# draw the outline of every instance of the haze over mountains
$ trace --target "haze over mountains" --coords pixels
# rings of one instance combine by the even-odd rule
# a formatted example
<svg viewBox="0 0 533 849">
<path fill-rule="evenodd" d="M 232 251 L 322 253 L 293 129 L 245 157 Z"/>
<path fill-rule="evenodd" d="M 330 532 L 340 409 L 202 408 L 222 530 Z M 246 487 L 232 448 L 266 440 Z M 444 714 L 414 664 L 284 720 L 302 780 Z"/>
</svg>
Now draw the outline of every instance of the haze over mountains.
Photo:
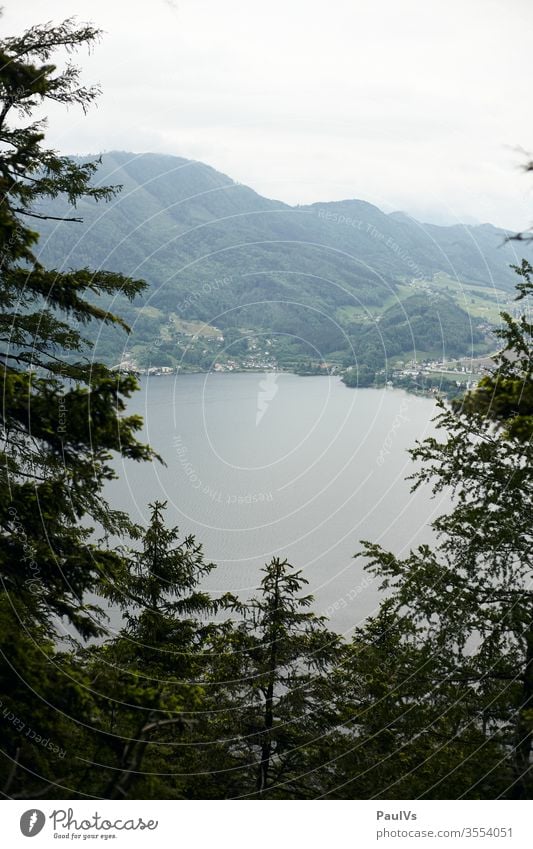
<svg viewBox="0 0 533 849">
<path fill-rule="evenodd" d="M 322 356 L 334 351 L 351 351 L 376 368 L 384 357 L 406 355 L 413 351 L 469 354 L 483 343 L 483 301 L 497 303 L 515 286 L 516 276 L 508 266 L 521 260 L 514 242 L 504 242 L 508 234 L 490 225 L 445 227 L 421 223 L 400 212 L 387 214 L 361 199 L 294 207 L 262 196 L 200 162 L 165 155 L 112 152 L 103 155 L 97 182 L 123 185 L 121 193 L 108 204 L 80 203 L 77 212 L 84 220 L 84 224 L 41 222 L 40 259 L 49 267 L 64 268 L 85 266 L 115 270 L 147 280 L 150 288 L 140 303 L 119 307 L 135 329 L 131 344 L 147 345 L 172 341 L 162 332 L 170 317 L 206 322 L 222 330 L 253 330 L 278 334 L 296 348 Z M 55 215 L 73 214 L 61 199 L 42 209 Z"/>
</svg>

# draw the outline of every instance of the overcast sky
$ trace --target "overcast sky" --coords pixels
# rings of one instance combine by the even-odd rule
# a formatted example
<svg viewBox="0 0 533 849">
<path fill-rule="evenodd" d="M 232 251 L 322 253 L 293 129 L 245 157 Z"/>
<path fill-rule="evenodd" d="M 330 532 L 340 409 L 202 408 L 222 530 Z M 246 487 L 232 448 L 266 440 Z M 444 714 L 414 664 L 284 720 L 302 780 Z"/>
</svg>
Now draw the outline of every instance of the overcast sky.
<svg viewBox="0 0 533 849">
<path fill-rule="evenodd" d="M 533 34 L 533 3 L 529 0 L 265 0 L 90 0 L 6 0 L 0 26 L 7 35 L 33 24 L 74 14 L 104 29 L 104 39 L 89 56 L 85 50 L 77 56 L 87 82 L 99 82 L 104 94 L 86 117 L 76 110 L 50 110 L 49 142 L 65 153 L 90 153 L 113 149 L 162 152 L 202 160 L 267 196 L 295 203 L 352 198 L 366 199 L 389 211 L 397 208 L 431 221 L 477 220 L 521 230 L 533 223 L 533 177 L 519 170 L 526 158 L 516 148 L 533 151 L 533 108 L 531 102 L 531 45 Z"/>
</svg>

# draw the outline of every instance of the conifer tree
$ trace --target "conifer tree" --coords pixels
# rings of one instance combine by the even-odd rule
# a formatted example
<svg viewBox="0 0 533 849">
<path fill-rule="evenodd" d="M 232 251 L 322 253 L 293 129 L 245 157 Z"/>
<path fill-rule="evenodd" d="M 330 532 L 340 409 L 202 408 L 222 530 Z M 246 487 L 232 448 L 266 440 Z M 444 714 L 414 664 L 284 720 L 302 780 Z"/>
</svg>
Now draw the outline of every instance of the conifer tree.
<svg viewBox="0 0 533 849">
<path fill-rule="evenodd" d="M 124 415 L 126 400 L 137 387 L 135 377 L 116 374 L 101 363 L 91 361 L 90 348 L 84 343 L 83 328 L 92 321 L 123 325 L 104 305 L 119 293 L 132 300 L 145 284 L 116 273 L 86 269 L 64 271 L 44 268 L 34 255 L 38 220 L 53 217 L 42 211 L 46 202 L 62 195 L 73 208 L 80 199 L 108 200 L 117 188 L 93 186 L 97 162 L 80 164 L 45 146 L 46 120 L 33 118 L 35 110 L 51 102 L 88 108 L 98 94 L 98 88 L 80 85 L 78 69 L 69 62 L 60 71 L 52 61 L 55 53 L 93 46 L 100 31 L 69 19 L 58 25 L 34 26 L 20 36 L 5 38 L 0 42 L 0 382 L 2 386 L 0 468 L 0 572 L 4 590 L 22 600 L 40 622 L 51 627 L 58 617 L 66 617 L 85 635 L 99 630 L 93 615 L 83 607 L 86 592 L 104 593 L 120 563 L 115 553 L 93 541 L 90 524 L 106 535 L 119 534 L 132 527 L 125 514 L 109 509 L 102 497 L 102 486 L 114 473 L 110 462 L 114 452 L 139 460 L 149 460 L 154 454 L 134 437 L 141 424 L 140 417 Z M 72 215 L 72 228 L 81 226 L 77 217 Z"/>
<path fill-rule="evenodd" d="M 423 483 L 430 484 L 434 492 L 451 491 L 454 507 L 433 523 L 440 538 L 435 546 L 422 545 L 402 560 L 378 545 L 367 543 L 363 552 L 370 558 L 369 568 L 382 578 L 382 586 L 392 593 L 398 616 L 407 616 L 447 660 L 447 681 L 460 683 L 468 700 L 475 696 L 471 722 L 484 730 L 487 740 L 499 741 L 506 754 L 502 772 L 512 770 L 512 777 L 500 792 L 512 798 L 533 797 L 532 768 L 533 736 L 533 528 L 532 443 L 532 327 L 528 310 L 528 297 L 531 292 L 531 268 L 524 262 L 517 272 L 525 279 L 518 286 L 518 297 L 525 309 L 519 321 L 504 313 L 503 348 L 495 358 L 493 371 L 466 398 L 450 407 L 442 403 L 436 424 L 445 437 L 425 439 L 410 452 L 422 467 L 413 475 L 415 489 Z"/>
<path fill-rule="evenodd" d="M 339 658 L 340 638 L 327 629 L 325 619 L 312 611 L 313 596 L 300 594 L 308 581 L 286 561 L 276 557 L 264 567 L 259 594 L 248 603 L 240 630 L 241 637 L 240 654 L 242 661 L 241 677 L 234 694 L 233 716 L 239 721 L 241 740 L 234 743 L 234 751 L 240 749 L 245 762 L 254 764 L 248 786 L 243 787 L 243 795 L 256 795 L 262 798 L 312 798 L 320 784 L 316 771 L 318 765 L 314 757 L 315 744 L 328 730 L 331 719 L 324 703 L 324 677 Z"/>
</svg>

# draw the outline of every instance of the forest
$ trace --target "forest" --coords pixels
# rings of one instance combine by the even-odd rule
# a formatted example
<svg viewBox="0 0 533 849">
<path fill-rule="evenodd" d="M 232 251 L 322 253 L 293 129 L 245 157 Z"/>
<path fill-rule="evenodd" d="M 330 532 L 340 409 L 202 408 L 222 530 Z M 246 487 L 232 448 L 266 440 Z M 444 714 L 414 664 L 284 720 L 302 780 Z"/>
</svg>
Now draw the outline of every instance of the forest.
<svg viewBox="0 0 533 849">
<path fill-rule="evenodd" d="M 353 551 L 385 591 L 378 611 L 345 641 L 315 612 L 304 574 L 281 557 L 266 563 L 254 598 L 244 600 L 230 593 L 214 599 L 204 590 L 204 579 L 216 566 L 205 559 L 200 541 L 167 522 L 165 501 L 151 503 L 149 525 L 143 527 L 105 501 L 103 487 L 114 475 L 113 457 L 126 457 L 145 464 L 164 461 L 137 438 L 143 422 L 126 410 L 138 381 L 95 360 L 87 336 L 101 325 L 129 331 L 124 317 L 108 310 L 115 297 L 134 304 L 147 285 L 115 270 L 48 268 L 37 255 L 39 223 L 51 217 L 48 204 L 59 196 L 69 210 L 63 223 L 75 226 L 79 201 L 108 202 L 119 189 L 94 183 L 98 162 L 79 162 L 46 147 L 46 123 L 34 116 L 44 103 L 89 108 L 99 91 L 84 85 L 74 64 L 59 71 L 52 59 L 58 50 L 76 51 L 99 38 L 98 29 L 69 20 L 36 27 L 1 42 L 0 110 L 0 358 L 2 389 L 0 519 L 0 788 L 5 799 L 531 799 L 533 726 L 532 451 L 533 420 L 532 323 L 533 268 L 527 260 L 515 266 L 517 317 L 503 312 L 500 347 L 491 372 L 466 396 L 439 404 L 438 435 L 413 445 L 413 489 L 429 483 L 434 493 L 450 490 L 454 507 L 434 521 L 437 543 L 414 548 L 404 560 L 370 540 Z M 414 299 L 411 320 L 422 335 L 434 332 L 434 318 Z M 121 611 L 122 628 L 112 635 L 106 627 L 109 606 Z"/>
</svg>

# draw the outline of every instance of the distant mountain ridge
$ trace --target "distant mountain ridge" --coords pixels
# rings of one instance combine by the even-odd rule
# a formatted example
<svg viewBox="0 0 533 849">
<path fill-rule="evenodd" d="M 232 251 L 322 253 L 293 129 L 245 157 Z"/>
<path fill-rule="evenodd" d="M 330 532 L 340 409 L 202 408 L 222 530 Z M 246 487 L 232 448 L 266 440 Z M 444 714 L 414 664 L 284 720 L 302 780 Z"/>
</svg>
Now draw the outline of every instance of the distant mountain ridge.
<svg viewBox="0 0 533 849">
<path fill-rule="evenodd" d="M 372 311 L 382 311 L 405 302 L 411 294 L 406 287 L 433 280 L 439 274 L 465 285 L 512 291 L 516 276 L 508 266 L 519 261 L 514 242 L 506 242 L 507 233 L 490 225 L 446 227 L 421 223 L 402 212 L 386 214 L 372 204 L 357 199 L 293 206 L 264 197 L 201 162 L 165 155 L 112 152 L 103 154 L 97 182 L 124 186 L 120 194 L 107 205 L 82 200 L 77 209 L 85 224 L 42 222 L 39 258 L 49 267 L 103 267 L 146 279 L 150 288 L 143 301 L 144 313 L 124 307 L 140 341 L 155 337 L 169 315 L 208 322 L 219 328 L 252 328 L 302 339 L 302 346 L 314 346 L 323 354 L 333 350 L 348 350 L 369 331 L 364 325 Z M 466 351 L 477 339 L 475 326 L 456 301 L 453 320 L 464 322 L 462 348 Z M 41 209 L 57 215 L 72 214 L 60 198 Z"/>
</svg>

